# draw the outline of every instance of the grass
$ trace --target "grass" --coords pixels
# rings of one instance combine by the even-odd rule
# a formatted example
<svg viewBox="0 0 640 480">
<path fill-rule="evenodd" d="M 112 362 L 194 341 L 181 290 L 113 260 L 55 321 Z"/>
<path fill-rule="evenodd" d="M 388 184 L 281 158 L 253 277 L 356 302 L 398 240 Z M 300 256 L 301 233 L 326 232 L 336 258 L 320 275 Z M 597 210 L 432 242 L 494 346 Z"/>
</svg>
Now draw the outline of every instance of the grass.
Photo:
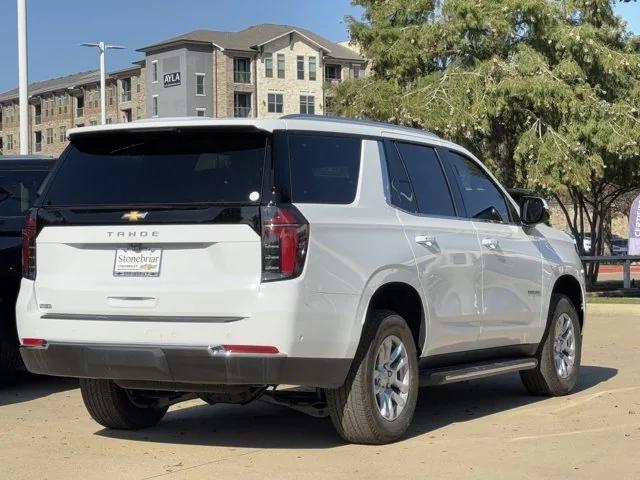
<svg viewBox="0 0 640 480">
<path fill-rule="evenodd" d="M 640 298 L 636 297 L 594 297 L 590 296 L 586 298 L 588 304 L 636 304 L 640 305 Z"/>
</svg>

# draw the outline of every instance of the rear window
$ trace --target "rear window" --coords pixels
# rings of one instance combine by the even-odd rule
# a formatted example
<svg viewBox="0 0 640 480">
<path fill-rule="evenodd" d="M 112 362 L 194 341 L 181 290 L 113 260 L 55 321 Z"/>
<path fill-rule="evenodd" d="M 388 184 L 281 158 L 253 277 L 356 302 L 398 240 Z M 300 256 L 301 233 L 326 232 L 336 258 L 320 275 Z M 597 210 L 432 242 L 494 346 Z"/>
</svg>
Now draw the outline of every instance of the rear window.
<svg viewBox="0 0 640 480">
<path fill-rule="evenodd" d="M 48 173 L 46 170 L 0 170 L 0 217 L 22 217 L 32 205 L 37 195 L 38 188 Z"/>
<path fill-rule="evenodd" d="M 254 131 L 247 132 L 193 129 L 189 130 L 103 133 L 96 135 L 86 134 L 74 138 L 45 194 L 44 204 L 57 206 L 80 205 L 183 204 L 206 203 L 254 203 L 259 200 L 265 156 L 267 152 L 268 135 Z"/>
<path fill-rule="evenodd" d="M 289 136 L 289 143 L 291 167 L 291 177 L 292 201 L 299 203 L 348 204 L 354 201 L 357 188 L 360 166 L 361 138 L 326 135 L 315 135 L 293 134 Z"/>
</svg>

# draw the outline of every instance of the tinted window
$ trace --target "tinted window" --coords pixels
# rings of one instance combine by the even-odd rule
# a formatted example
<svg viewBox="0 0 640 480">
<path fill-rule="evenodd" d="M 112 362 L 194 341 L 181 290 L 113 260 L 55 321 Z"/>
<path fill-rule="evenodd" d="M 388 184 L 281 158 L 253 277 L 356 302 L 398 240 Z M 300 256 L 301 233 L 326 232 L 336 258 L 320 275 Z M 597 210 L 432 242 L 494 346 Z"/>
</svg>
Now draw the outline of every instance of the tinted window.
<svg viewBox="0 0 640 480">
<path fill-rule="evenodd" d="M 357 138 L 336 136 L 292 134 L 289 138 L 291 173 L 292 201 L 302 203 L 348 204 L 354 201 L 357 188 L 360 163 L 361 139 Z"/>
<path fill-rule="evenodd" d="M 18 170 L 14 171 L 0 170 L 0 217 L 22 217 L 33 203 L 36 197 L 36 193 L 41 183 L 49 172 L 42 170 L 35 171 L 27 170 Z"/>
<path fill-rule="evenodd" d="M 418 210 L 422 214 L 445 216 L 455 216 L 455 209 L 445 176 L 434 148 L 412 144 L 397 143 L 398 150 L 405 164 L 415 194 Z"/>
<path fill-rule="evenodd" d="M 45 196 L 45 203 L 51 205 L 109 205 L 215 203 L 249 203 L 256 198 L 252 193 L 261 191 L 262 175 L 267 138 L 264 134 L 252 132 L 217 132 L 198 130 L 151 132 L 119 132 L 111 134 L 85 135 L 75 138 L 51 182 Z"/>
<path fill-rule="evenodd" d="M 404 210 L 411 212 L 417 212 L 415 197 L 405 168 L 399 155 L 394 143 L 388 142 L 385 145 L 385 153 L 389 177 L 389 187 L 392 205 L 396 206 Z"/>
<path fill-rule="evenodd" d="M 479 166 L 474 162 L 453 152 L 450 152 L 450 158 L 452 166 L 458 180 L 462 194 L 469 217 L 477 219 L 501 221 L 508 222 L 509 218 L 508 208 L 505 199 L 501 193 L 491 180 Z M 499 217 L 495 217 L 496 211 Z"/>
</svg>

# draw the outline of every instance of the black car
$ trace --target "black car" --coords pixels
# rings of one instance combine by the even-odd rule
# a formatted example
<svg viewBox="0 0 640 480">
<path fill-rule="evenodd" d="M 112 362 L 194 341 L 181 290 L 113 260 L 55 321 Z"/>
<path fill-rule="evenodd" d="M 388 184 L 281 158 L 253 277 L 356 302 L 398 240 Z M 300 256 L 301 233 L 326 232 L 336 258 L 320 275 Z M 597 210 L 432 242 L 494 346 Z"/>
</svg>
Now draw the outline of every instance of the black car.
<svg viewBox="0 0 640 480">
<path fill-rule="evenodd" d="M 26 213 L 36 198 L 39 187 L 53 165 L 55 160 L 49 157 L 39 156 L 0 156 L 0 383 L 11 378 L 19 362 L 19 354 L 15 318 L 15 304 L 19 289 L 22 271 L 21 260 L 21 236 Z"/>
</svg>

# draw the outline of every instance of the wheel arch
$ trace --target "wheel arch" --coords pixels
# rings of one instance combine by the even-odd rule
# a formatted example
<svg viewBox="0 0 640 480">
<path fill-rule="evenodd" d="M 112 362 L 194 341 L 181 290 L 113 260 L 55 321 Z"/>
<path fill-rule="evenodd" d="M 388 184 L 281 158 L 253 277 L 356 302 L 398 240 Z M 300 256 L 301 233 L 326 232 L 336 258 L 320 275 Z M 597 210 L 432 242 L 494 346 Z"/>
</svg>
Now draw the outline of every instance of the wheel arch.
<svg viewBox="0 0 640 480">
<path fill-rule="evenodd" d="M 552 291 L 552 295 L 557 294 L 561 294 L 567 296 L 573 304 L 578 314 L 581 332 L 584 326 L 585 316 L 585 300 L 581 284 L 577 278 L 569 274 L 564 274 L 555 281 Z"/>
<path fill-rule="evenodd" d="M 405 319 L 413 335 L 417 351 L 420 354 L 425 343 L 427 331 L 426 311 L 420 291 L 419 283 L 412 278 L 401 275 L 397 272 L 385 277 L 384 281 L 370 281 L 361 304 L 359 316 L 360 320 L 357 347 L 360 346 L 363 330 L 368 327 L 372 317 L 369 312 L 376 309 L 386 309 L 394 311 Z"/>
</svg>

